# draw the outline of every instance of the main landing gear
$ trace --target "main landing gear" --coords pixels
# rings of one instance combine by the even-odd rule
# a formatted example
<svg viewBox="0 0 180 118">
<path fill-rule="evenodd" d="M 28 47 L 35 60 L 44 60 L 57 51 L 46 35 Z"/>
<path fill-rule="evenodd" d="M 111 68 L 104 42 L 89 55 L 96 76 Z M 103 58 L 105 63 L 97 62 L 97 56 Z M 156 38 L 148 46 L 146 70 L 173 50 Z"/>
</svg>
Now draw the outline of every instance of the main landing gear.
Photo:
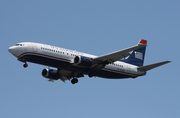
<svg viewBox="0 0 180 118">
<path fill-rule="evenodd" d="M 29 67 L 28 66 L 27 62 L 24 62 L 26 63 L 22 66 L 25 68 Z"/>
<path fill-rule="evenodd" d="M 74 84 L 78 83 L 78 79 L 77 78 L 73 78 L 71 81 L 72 84 Z"/>
</svg>

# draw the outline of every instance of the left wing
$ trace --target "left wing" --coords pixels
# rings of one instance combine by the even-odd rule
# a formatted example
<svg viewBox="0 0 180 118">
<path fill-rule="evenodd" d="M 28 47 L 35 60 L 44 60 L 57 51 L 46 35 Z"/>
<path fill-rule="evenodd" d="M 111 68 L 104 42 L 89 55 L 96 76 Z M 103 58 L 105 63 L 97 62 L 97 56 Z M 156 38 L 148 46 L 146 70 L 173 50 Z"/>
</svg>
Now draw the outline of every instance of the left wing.
<svg viewBox="0 0 180 118">
<path fill-rule="evenodd" d="M 98 63 L 103 64 L 107 64 L 112 63 L 116 61 L 120 60 L 130 55 L 130 52 L 134 50 L 138 49 L 146 45 L 147 43 L 147 41 L 143 39 L 141 39 L 137 46 L 135 46 L 121 50 L 111 53 L 97 57 L 93 59 L 93 63 L 94 61 L 97 65 Z"/>
</svg>

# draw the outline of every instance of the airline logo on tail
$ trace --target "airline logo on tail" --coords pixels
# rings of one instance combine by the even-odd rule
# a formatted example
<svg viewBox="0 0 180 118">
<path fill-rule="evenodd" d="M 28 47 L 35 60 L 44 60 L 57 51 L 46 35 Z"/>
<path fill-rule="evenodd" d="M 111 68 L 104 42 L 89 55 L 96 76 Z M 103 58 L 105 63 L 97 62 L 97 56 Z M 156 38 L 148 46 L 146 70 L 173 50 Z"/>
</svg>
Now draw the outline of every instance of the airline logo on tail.
<svg viewBox="0 0 180 118">
<path fill-rule="evenodd" d="M 142 60 L 143 60 L 143 54 L 140 52 L 135 51 L 135 58 Z"/>
</svg>

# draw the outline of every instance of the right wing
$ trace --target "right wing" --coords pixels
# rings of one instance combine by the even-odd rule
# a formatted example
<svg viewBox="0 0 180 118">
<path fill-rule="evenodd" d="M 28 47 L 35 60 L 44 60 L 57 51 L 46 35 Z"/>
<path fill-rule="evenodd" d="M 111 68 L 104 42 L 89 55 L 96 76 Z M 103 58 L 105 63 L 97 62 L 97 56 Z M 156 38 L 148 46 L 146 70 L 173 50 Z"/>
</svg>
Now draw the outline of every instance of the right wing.
<svg viewBox="0 0 180 118">
<path fill-rule="evenodd" d="M 93 66 L 91 68 L 91 73 L 98 71 L 105 67 L 106 65 L 122 59 L 128 56 L 129 56 L 131 51 L 135 50 L 147 45 L 147 41 L 143 39 L 141 39 L 138 44 L 138 45 L 128 48 L 121 50 L 111 53 L 97 57 L 93 59 L 92 58 Z"/>
</svg>

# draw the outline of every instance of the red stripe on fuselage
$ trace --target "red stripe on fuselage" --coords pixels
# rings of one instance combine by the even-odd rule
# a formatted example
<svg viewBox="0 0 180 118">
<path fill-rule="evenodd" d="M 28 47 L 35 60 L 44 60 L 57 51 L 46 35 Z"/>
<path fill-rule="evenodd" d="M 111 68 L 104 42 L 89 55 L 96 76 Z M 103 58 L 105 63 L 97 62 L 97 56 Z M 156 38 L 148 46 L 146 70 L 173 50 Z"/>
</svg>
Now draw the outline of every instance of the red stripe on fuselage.
<svg viewBox="0 0 180 118">
<path fill-rule="evenodd" d="M 21 57 L 29 54 L 32 55 L 37 55 L 49 58 L 54 59 L 60 60 L 68 62 L 70 62 L 70 60 L 56 57 L 43 54 L 31 52 L 27 52 L 23 53 L 16 58 L 21 58 Z"/>
</svg>

